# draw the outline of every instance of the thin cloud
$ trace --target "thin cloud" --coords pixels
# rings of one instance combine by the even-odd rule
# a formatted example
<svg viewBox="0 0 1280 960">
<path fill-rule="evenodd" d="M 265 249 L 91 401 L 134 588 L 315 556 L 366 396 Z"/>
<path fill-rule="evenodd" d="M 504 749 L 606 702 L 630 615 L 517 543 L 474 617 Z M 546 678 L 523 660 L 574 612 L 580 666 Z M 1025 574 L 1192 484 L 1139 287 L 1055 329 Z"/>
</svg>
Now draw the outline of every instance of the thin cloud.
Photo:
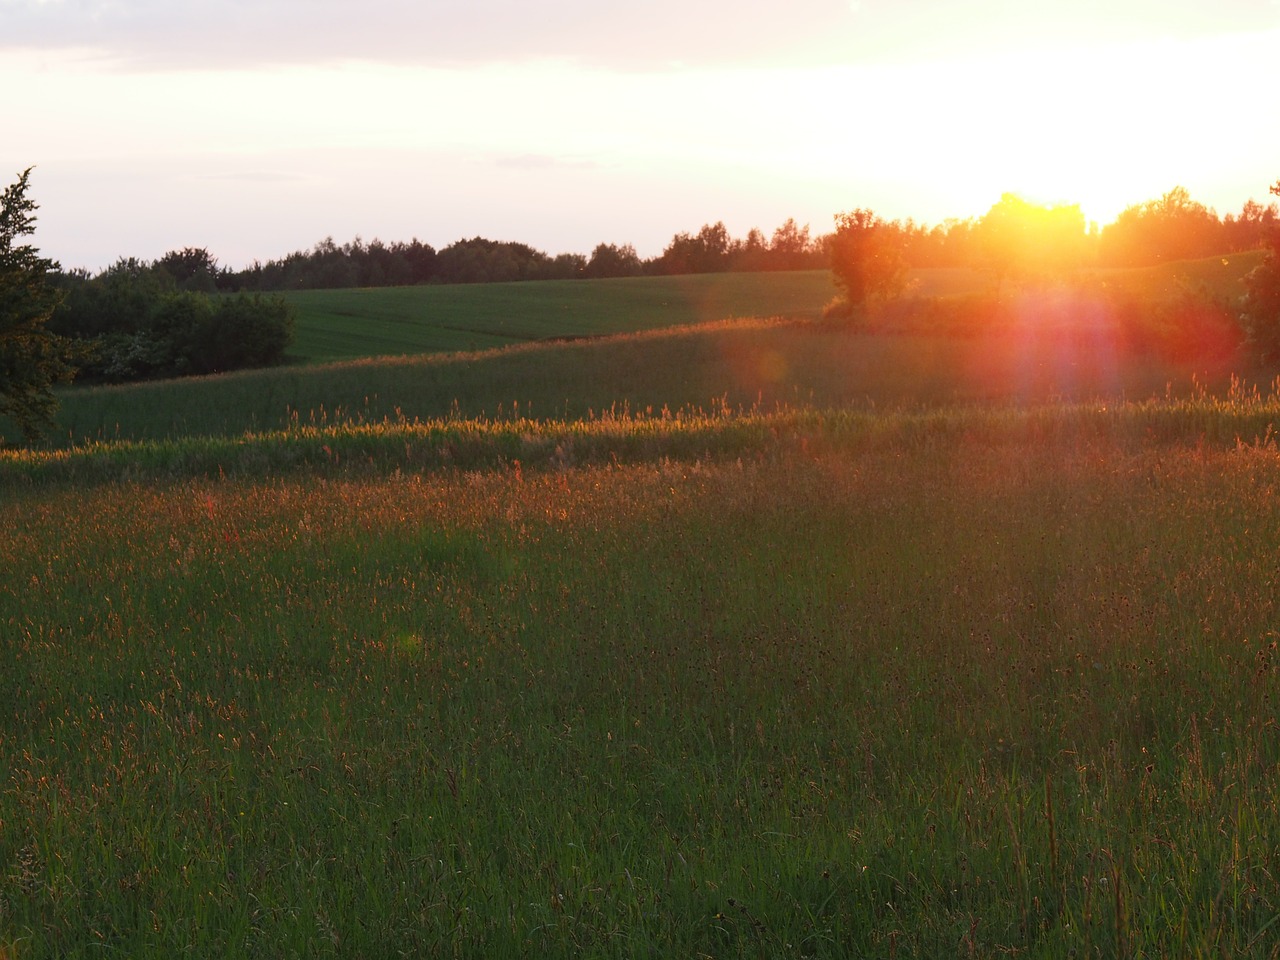
<svg viewBox="0 0 1280 960">
<path fill-rule="evenodd" d="M 583 169 L 593 169 L 599 167 L 598 162 L 582 159 L 561 157 L 545 154 L 526 154 L 498 156 L 493 162 L 500 168 L 531 171 L 543 171 L 556 168 Z"/>
<path fill-rule="evenodd" d="M 279 183 L 296 183 L 307 182 L 310 178 L 301 174 L 273 171 L 245 171 L 197 175 L 191 179 L 214 182 L 262 183 L 266 184 Z"/>
<path fill-rule="evenodd" d="M 221 69 L 358 60 L 436 66 L 552 59 L 611 69 L 645 70 L 687 65 L 834 63 L 924 54 L 971 45 L 1202 36 L 1209 33 L 1254 31 L 1280 27 L 1280 11 L 1274 0 L 1228 0 L 1211 5 L 1197 0 L 1057 0 L 1014 6 L 1003 0 L 795 0 L 653 0 L 646 4 L 608 4 L 593 0 L 468 0 L 467 4 L 439 0 L 277 0 L 0 0 L 0 49 L 96 48 L 131 69 Z"/>
</svg>

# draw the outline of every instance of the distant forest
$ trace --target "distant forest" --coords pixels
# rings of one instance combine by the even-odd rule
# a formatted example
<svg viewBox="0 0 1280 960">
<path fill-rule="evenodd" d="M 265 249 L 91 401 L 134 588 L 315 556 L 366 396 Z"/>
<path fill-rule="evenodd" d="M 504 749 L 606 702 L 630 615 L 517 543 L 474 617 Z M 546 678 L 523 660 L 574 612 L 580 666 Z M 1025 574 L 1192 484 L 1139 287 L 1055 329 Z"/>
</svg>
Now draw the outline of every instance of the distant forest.
<svg viewBox="0 0 1280 960">
<path fill-rule="evenodd" d="M 632 245 L 598 244 L 589 256 L 571 254 L 549 255 L 523 243 L 476 238 L 459 240 L 439 250 L 416 239 L 407 242 L 353 241 L 340 245 L 329 237 L 307 250 L 238 270 L 221 268 L 210 251 L 193 247 L 167 254 L 152 265 L 124 259 L 103 273 L 151 268 L 166 274 L 180 289 L 201 292 L 266 292 L 287 290 L 669 275 L 700 273 L 828 269 L 832 234 L 813 235 L 790 218 L 769 236 L 754 228 L 743 238 L 732 238 L 722 222 L 706 225 L 695 233 L 677 233 L 659 256 L 642 260 Z M 1259 248 L 1280 220 L 1276 205 L 1248 201 L 1239 213 L 1222 216 L 1194 200 L 1179 186 L 1158 199 L 1128 207 L 1110 224 L 1086 233 L 1087 263 L 1105 267 L 1135 267 Z M 981 265 L 984 255 L 977 233 L 980 217 L 928 226 L 909 220 L 884 223 L 909 267 L 959 267 Z M 91 278 L 83 270 L 63 275 L 68 286 Z"/>
</svg>

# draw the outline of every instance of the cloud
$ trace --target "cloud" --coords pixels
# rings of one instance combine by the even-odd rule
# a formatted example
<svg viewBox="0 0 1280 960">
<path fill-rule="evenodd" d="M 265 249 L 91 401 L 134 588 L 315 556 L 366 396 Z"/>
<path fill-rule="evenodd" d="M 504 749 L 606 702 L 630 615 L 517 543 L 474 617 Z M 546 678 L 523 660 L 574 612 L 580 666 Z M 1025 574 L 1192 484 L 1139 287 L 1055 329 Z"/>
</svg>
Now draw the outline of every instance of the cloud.
<svg viewBox="0 0 1280 960">
<path fill-rule="evenodd" d="M 258 170 L 248 170 L 237 172 L 215 173 L 196 175 L 193 179 L 211 182 L 225 182 L 263 184 L 303 183 L 308 181 L 308 177 L 300 174 L 280 171 Z"/>
<path fill-rule="evenodd" d="M 545 171 L 553 169 L 576 169 L 581 170 L 598 168 L 599 163 L 595 161 L 560 157 L 547 154 L 524 153 L 513 155 L 504 155 L 496 157 L 493 162 L 495 166 L 506 169 L 529 171 Z"/>
<path fill-rule="evenodd" d="M 359 60 L 438 66 L 557 58 L 599 68 L 643 70 L 685 65 L 836 63 L 951 50 L 991 43 L 1202 36 L 1207 33 L 1260 30 L 1280 26 L 1275 0 L 1067 0 L 1012 5 L 1003 0 L 809 0 L 654 0 L 644 4 L 614 4 L 591 0 L 365 0 L 355 5 L 346 0 L 0 0 L 0 49 L 90 47 L 134 69 L 212 69 Z"/>
<path fill-rule="evenodd" d="M 657 64 L 719 62 L 753 59 L 801 40 L 846 15 L 840 0 L 795 0 L 786 8 L 764 0 L 708 0 L 702 3 L 656 0 L 644 5 L 607 5 L 594 0 L 552 0 L 536 4 L 521 0 L 365 0 L 358 5 L 345 0 L 0 0 L 0 47 L 85 47 L 98 49 L 138 67 L 217 67 L 347 60 L 370 60 L 435 66 L 534 59 L 559 59 L 631 68 Z"/>
</svg>

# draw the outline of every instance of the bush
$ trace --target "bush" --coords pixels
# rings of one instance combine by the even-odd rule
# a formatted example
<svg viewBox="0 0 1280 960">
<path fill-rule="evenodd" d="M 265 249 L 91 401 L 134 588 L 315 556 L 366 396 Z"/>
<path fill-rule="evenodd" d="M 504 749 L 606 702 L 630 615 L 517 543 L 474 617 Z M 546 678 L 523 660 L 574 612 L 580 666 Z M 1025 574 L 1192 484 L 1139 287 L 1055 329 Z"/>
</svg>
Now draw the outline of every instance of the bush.
<svg viewBox="0 0 1280 960">
<path fill-rule="evenodd" d="M 1263 261 L 1246 276 L 1245 282 L 1248 293 L 1246 298 L 1243 319 L 1248 344 L 1257 357 L 1267 363 L 1280 363 L 1280 237 L 1274 237 L 1272 249 Z"/>
<path fill-rule="evenodd" d="M 106 331 L 84 341 L 94 348 L 82 371 L 82 379 L 113 383 L 223 372 L 236 369 L 269 366 L 282 362 L 293 335 L 294 319 L 292 307 L 280 297 L 243 294 L 221 297 L 185 291 L 165 293 L 126 315 L 116 315 L 116 325 L 102 319 L 97 326 Z"/>
<path fill-rule="evenodd" d="M 836 285 L 842 289 L 852 310 L 860 310 L 872 301 L 893 299 L 904 289 L 908 268 L 903 255 L 900 233 L 868 210 L 858 209 L 836 216 L 837 229 L 830 240 L 831 267 Z"/>
<path fill-rule="evenodd" d="M 294 325 L 293 308 L 281 297 L 241 294 L 220 300 L 208 320 L 196 330 L 190 357 L 198 372 L 209 373 L 237 369 L 269 366 L 281 363 L 292 340 Z"/>
</svg>

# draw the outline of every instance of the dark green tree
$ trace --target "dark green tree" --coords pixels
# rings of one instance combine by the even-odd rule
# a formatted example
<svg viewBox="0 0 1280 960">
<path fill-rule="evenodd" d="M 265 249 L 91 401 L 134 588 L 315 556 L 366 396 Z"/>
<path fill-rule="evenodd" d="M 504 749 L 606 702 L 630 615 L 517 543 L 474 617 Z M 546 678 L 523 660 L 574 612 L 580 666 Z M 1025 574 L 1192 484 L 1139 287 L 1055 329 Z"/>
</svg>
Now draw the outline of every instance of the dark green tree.
<svg viewBox="0 0 1280 960">
<path fill-rule="evenodd" d="M 671 242 L 654 262 L 654 272 L 665 275 L 722 272 L 728 268 L 731 249 L 731 240 L 723 221 L 704 225 L 695 236 L 683 232 L 675 235 Z"/>
<path fill-rule="evenodd" d="M 583 270 L 583 276 L 590 279 L 640 276 L 643 270 L 643 265 L 633 245 L 627 244 L 620 246 L 601 242 L 594 249 Z"/>
<path fill-rule="evenodd" d="M 193 326 L 189 363 L 194 371 L 200 373 L 214 373 L 237 369 L 272 366 L 283 362 L 286 349 L 292 341 L 295 319 L 293 307 L 280 296 L 240 295 L 220 299 L 208 314 L 201 314 Z"/>
<path fill-rule="evenodd" d="M 221 272 L 216 259 L 207 249 L 187 247 L 181 250 L 169 251 L 154 264 L 155 268 L 166 272 L 182 290 L 212 293 L 217 290 L 217 280 Z"/>
<path fill-rule="evenodd" d="M 41 257 L 34 246 L 19 241 L 34 232 L 36 204 L 27 197 L 31 167 L 0 195 L 0 412 L 8 416 L 18 427 L 27 443 L 35 442 L 52 423 L 57 403 L 52 391 L 53 384 L 70 380 L 75 372 L 72 344 L 45 329 L 61 295 L 50 276 L 59 267 L 54 261 Z"/>
</svg>

